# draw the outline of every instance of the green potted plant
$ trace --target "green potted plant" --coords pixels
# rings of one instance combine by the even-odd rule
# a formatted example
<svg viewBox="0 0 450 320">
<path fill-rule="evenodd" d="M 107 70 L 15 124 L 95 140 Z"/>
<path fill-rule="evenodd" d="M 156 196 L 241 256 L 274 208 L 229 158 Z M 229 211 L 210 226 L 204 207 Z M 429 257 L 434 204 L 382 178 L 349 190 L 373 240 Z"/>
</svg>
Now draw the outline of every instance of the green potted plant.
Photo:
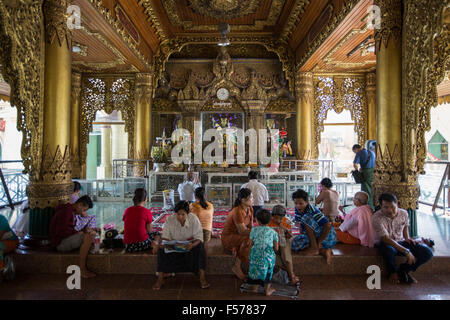
<svg viewBox="0 0 450 320">
<path fill-rule="evenodd" d="M 164 167 L 168 160 L 168 152 L 165 148 L 161 147 L 153 147 L 152 150 L 151 154 L 154 164 L 153 170 L 156 172 L 163 171 Z"/>
</svg>

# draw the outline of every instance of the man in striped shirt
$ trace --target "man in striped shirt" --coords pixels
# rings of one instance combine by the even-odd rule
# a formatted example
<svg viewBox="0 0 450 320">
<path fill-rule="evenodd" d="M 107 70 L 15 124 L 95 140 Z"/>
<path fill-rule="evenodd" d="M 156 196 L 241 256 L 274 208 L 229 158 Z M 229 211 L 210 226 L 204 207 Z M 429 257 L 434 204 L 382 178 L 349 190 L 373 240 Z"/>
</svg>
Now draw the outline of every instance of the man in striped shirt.
<svg viewBox="0 0 450 320">
<path fill-rule="evenodd" d="M 296 237 L 292 242 L 292 250 L 297 251 L 308 248 L 305 253 L 308 255 L 316 255 L 320 254 L 324 256 L 329 265 L 331 262 L 331 250 L 337 242 L 336 232 L 326 216 L 316 207 L 309 203 L 309 196 L 307 192 L 299 188 L 292 196 L 295 206 L 295 222 L 300 225 L 301 230 L 301 234 Z"/>
</svg>

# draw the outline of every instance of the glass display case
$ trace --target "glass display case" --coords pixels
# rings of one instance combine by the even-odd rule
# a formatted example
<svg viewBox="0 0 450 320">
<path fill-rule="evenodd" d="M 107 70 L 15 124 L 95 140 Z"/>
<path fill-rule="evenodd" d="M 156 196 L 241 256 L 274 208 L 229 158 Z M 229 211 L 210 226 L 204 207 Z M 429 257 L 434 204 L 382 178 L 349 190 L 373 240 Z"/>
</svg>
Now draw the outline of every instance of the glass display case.
<svg viewBox="0 0 450 320">
<path fill-rule="evenodd" d="M 207 184 L 205 190 L 206 188 L 206 199 L 213 204 L 214 208 L 231 208 L 233 203 L 232 194 L 232 184 Z"/>
<path fill-rule="evenodd" d="M 105 179 L 103 180 L 97 180 L 97 201 L 124 201 L 124 183 L 123 179 Z"/>
<path fill-rule="evenodd" d="M 307 181 L 309 182 L 314 180 L 314 177 L 316 173 L 313 171 L 302 171 L 280 172 L 274 172 L 264 171 L 261 178 L 265 180 L 279 180 L 283 179 L 287 181 L 295 181 L 293 182 L 302 181 Z"/>
<path fill-rule="evenodd" d="M 179 196 L 177 190 L 180 183 L 184 182 L 187 172 L 157 172 L 151 171 L 149 177 L 149 198 L 150 196 L 152 201 L 154 197 L 162 200 L 162 192 L 165 190 L 169 190 L 171 189 L 175 191 L 175 197 L 178 198 Z M 194 172 L 194 175 L 198 175 L 198 172 Z"/>
<path fill-rule="evenodd" d="M 265 185 L 268 191 L 269 195 L 269 202 L 264 204 L 264 207 L 268 207 L 270 208 L 276 205 L 281 205 L 286 206 L 286 180 L 273 180 L 267 181 L 261 180 L 260 182 Z M 236 199 L 239 192 L 243 184 L 239 183 L 235 183 L 233 186 L 233 202 L 235 198 Z"/>
<path fill-rule="evenodd" d="M 240 183 L 241 185 L 248 182 L 248 172 L 239 172 L 235 173 L 221 172 L 209 172 L 207 173 L 208 177 L 208 183 L 211 184 L 218 184 L 227 183 L 238 184 Z"/>
<path fill-rule="evenodd" d="M 80 183 L 81 187 L 81 191 L 79 195 L 80 197 L 84 195 L 88 195 L 93 201 L 97 201 L 97 190 L 96 185 L 97 187 L 97 181 L 95 180 L 87 180 L 75 179 L 72 181 L 76 181 Z"/>
<path fill-rule="evenodd" d="M 287 200 L 286 202 L 287 208 L 293 208 L 295 207 L 294 203 L 292 199 L 292 195 L 296 190 L 301 189 L 306 190 L 304 191 L 308 192 L 309 197 L 309 201 L 314 204 L 315 198 L 317 196 L 318 192 L 318 182 L 314 182 L 290 181 L 291 182 L 287 182 L 286 189 L 287 187 L 286 194 Z"/>
<path fill-rule="evenodd" d="M 144 190 L 148 191 L 148 182 L 147 178 L 139 178 L 135 177 L 137 178 L 125 178 L 124 181 L 124 199 L 126 200 L 131 199 L 134 197 L 134 193 L 136 189 L 141 188 L 146 189 Z"/>
</svg>

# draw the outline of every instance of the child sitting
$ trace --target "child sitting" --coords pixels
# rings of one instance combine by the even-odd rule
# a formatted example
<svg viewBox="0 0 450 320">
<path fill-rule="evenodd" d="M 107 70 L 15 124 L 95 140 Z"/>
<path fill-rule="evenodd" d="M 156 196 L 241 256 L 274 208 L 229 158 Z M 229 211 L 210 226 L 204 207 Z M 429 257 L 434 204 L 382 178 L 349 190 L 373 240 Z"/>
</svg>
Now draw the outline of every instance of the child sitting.
<svg viewBox="0 0 450 320">
<path fill-rule="evenodd" d="M 281 257 L 281 261 L 281 265 L 288 271 L 289 277 L 291 281 L 290 285 L 295 285 L 299 282 L 299 278 L 295 274 L 293 270 L 293 266 L 291 250 L 292 238 L 293 237 L 291 231 L 292 223 L 286 216 L 286 210 L 284 206 L 280 205 L 275 205 L 272 210 L 272 217 L 270 222 L 268 226 L 272 228 L 278 233 L 279 239 L 279 245 L 280 249 L 277 253 L 277 261 L 278 263 L 280 260 L 278 257 Z"/>
<path fill-rule="evenodd" d="M 270 296 L 275 291 L 270 284 L 276 259 L 275 251 L 279 250 L 278 241 L 278 235 L 272 228 L 268 226 L 271 218 L 271 214 L 268 210 L 262 209 L 256 213 L 257 222 L 259 226 L 252 228 L 250 235 L 250 241 L 253 245 L 250 252 L 249 261 L 248 284 L 254 284 L 254 291 L 257 292 L 259 284 L 265 286 L 265 292 L 266 296 Z"/>
<path fill-rule="evenodd" d="M 295 221 L 300 224 L 302 234 L 293 239 L 292 244 L 292 249 L 295 251 L 303 250 L 309 247 L 306 251 L 306 255 L 316 255 L 321 254 L 325 257 L 328 264 L 331 264 L 331 250 L 337 242 L 336 232 L 331 224 L 325 216 L 320 210 L 309 203 L 309 197 L 307 192 L 299 188 L 292 196 L 295 206 Z"/>
</svg>

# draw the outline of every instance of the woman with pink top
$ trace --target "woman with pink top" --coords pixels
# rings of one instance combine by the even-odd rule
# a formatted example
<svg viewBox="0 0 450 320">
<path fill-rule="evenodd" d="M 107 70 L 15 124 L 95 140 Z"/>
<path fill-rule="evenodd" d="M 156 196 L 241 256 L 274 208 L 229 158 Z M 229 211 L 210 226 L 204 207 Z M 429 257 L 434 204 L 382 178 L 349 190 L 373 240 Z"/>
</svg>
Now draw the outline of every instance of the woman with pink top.
<svg viewBox="0 0 450 320">
<path fill-rule="evenodd" d="M 376 234 L 372 224 L 372 218 L 373 212 L 368 203 L 369 196 L 366 192 L 360 191 L 355 194 L 353 202 L 356 207 L 350 213 L 345 215 L 344 222 L 340 225 L 336 223 L 335 225 L 337 237 L 339 241 L 348 244 L 360 244 L 369 247 L 374 247 Z"/>
</svg>

